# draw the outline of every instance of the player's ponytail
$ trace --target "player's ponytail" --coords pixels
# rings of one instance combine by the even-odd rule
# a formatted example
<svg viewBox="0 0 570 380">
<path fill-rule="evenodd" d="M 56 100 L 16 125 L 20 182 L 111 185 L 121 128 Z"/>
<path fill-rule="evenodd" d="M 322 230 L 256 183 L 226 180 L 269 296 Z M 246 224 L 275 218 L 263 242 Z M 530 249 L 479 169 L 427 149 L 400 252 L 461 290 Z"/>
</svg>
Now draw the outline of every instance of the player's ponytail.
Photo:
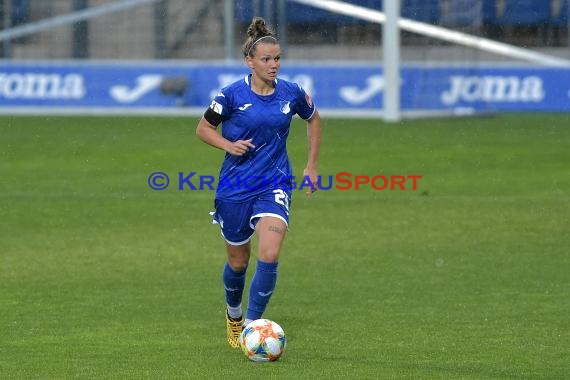
<svg viewBox="0 0 570 380">
<path fill-rule="evenodd" d="M 247 38 L 243 46 L 243 51 L 244 57 L 251 56 L 252 58 L 255 54 L 255 46 L 261 39 L 265 42 L 272 43 L 277 43 L 274 31 L 268 26 L 263 18 L 259 17 L 254 17 L 252 21 L 247 30 Z"/>
</svg>

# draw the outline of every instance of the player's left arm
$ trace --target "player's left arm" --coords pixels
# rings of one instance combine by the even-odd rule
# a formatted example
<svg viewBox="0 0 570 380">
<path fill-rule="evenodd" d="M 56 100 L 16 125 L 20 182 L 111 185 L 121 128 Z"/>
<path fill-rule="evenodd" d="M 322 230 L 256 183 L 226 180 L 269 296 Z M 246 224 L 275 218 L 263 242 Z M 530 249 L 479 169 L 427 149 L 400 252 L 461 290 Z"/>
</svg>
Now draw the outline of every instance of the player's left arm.
<svg viewBox="0 0 570 380">
<path fill-rule="evenodd" d="M 313 186 L 307 193 L 308 197 L 317 190 L 318 176 L 318 159 L 321 141 L 321 119 L 317 109 L 315 109 L 313 114 L 307 121 L 308 156 L 307 164 L 303 174 L 305 177 L 308 176 Z"/>
</svg>

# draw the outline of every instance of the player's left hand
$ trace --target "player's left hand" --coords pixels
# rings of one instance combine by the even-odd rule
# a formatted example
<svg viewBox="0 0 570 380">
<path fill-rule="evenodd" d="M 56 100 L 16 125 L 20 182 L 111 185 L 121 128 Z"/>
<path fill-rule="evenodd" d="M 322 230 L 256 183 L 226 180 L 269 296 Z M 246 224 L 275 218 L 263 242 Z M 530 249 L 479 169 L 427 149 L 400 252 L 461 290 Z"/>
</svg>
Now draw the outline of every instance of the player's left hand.
<svg viewBox="0 0 570 380">
<path fill-rule="evenodd" d="M 318 173 L 316 169 L 313 169 L 305 168 L 303 172 L 304 178 L 308 177 L 312 185 L 306 193 L 307 196 L 310 197 L 317 190 L 318 186 Z"/>
</svg>

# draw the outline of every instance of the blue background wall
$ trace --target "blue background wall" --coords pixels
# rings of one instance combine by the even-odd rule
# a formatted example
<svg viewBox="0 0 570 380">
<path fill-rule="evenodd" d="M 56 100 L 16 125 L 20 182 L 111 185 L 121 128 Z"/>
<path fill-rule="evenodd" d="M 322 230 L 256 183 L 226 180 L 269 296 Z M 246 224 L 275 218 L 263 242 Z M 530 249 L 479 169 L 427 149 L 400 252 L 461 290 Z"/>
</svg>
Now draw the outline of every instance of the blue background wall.
<svg viewBox="0 0 570 380">
<path fill-rule="evenodd" d="M 171 109 L 185 108 L 189 110 L 205 109 L 219 89 L 248 74 L 242 63 L 230 64 L 211 62 L 168 64 L 146 63 L 103 64 L 73 63 L 25 63 L 12 62 L 0 64 L 0 111 L 7 112 L 25 107 L 44 108 L 95 108 L 144 110 L 148 108 Z M 402 67 L 402 110 L 443 110 L 467 107 L 479 110 L 508 111 L 549 111 L 570 112 L 570 69 L 528 67 L 488 66 L 467 67 L 423 66 Z M 383 100 L 383 80 L 381 67 L 373 64 L 299 64 L 285 63 L 281 72 L 281 77 L 298 83 L 310 93 L 321 110 L 380 110 Z M 184 77 L 188 82 L 188 88 L 182 97 L 161 93 L 160 86 L 162 79 L 170 77 Z"/>
</svg>

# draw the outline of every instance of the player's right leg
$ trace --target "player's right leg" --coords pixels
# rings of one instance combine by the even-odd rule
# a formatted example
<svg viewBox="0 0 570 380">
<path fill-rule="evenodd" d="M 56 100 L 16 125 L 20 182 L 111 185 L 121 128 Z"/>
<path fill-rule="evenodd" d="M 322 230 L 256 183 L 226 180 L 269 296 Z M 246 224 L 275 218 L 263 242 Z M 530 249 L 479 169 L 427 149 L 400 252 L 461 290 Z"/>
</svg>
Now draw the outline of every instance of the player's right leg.
<svg viewBox="0 0 570 380">
<path fill-rule="evenodd" d="M 220 227 L 222 236 L 226 242 L 227 261 L 224 267 L 222 278 L 225 291 L 226 305 L 227 309 L 226 314 L 227 339 L 230 347 L 239 348 L 239 337 L 243 328 L 242 297 L 245 285 L 246 272 L 249 260 L 251 248 L 250 241 L 255 231 L 249 224 L 252 206 L 250 202 L 228 202 L 216 200 L 215 205 L 214 220 Z"/>
<path fill-rule="evenodd" d="M 227 341 L 229 345 L 234 348 L 239 348 L 239 338 L 243 328 L 244 320 L 241 301 L 243 292 L 245 285 L 246 271 L 251 249 L 249 240 L 246 244 L 235 246 L 226 242 L 228 259 L 225 265 L 222 278 L 225 290 L 227 310 L 226 315 Z"/>
</svg>

